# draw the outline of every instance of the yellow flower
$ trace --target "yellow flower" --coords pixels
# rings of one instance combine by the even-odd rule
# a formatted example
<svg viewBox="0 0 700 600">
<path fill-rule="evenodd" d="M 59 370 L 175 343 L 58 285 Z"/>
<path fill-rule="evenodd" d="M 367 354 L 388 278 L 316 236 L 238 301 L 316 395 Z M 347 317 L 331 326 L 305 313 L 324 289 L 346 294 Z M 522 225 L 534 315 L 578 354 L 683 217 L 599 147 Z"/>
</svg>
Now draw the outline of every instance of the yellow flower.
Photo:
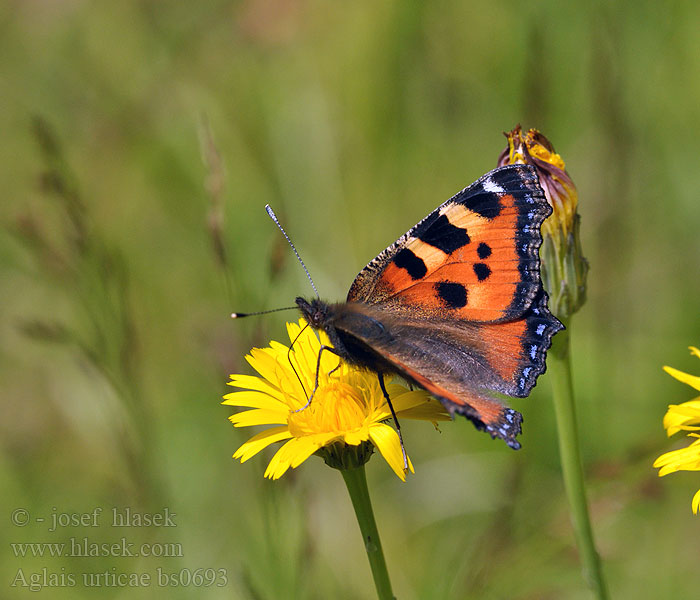
<svg viewBox="0 0 700 600">
<path fill-rule="evenodd" d="M 585 300 L 588 263 L 582 254 L 579 232 L 580 217 L 577 212 L 578 196 L 576 188 L 566 170 L 564 161 L 546 137 L 536 129 L 531 129 L 525 134 L 519 125 L 506 135 L 509 144 L 499 156 L 498 166 L 521 163 L 534 166 L 553 213 L 542 224 L 543 241 L 540 253 L 542 263 L 541 272 L 544 287 L 549 295 L 549 307 L 560 320 L 568 318 L 582 306 Z"/>
<path fill-rule="evenodd" d="M 653 466 L 660 469 L 659 476 L 663 476 L 676 471 L 683 470 L 696 471 L 700 470 L 700 434 L 689 432 L 688 437 L 697 438 L 687 447 L 665 453 L 654 461 Z M 663 421 L 664 426 L 670 436 L 682 430 L 693 432 L 700 430 L 700 396 L 690 401 L 677 405 L 670 405 Z M 664 370 L 678 380 L 700 391 L 700 377 L 687 374 L 671 367 L 664 366 Z M 700 489 L 692 499 L 692 510 L 696 515 L 700 510 Z M 691 353 L 700 359 L 700 350 L 695 347 L 690 347 Z"/>
<path fill-rule="evenodd" d="M 287 323 L 287 329 L 293 348 L 271 340 L 269 348 L 253 348 L 246 359 L 261 376 L 231 375 L 230 386 L 244 389 L 226 395 L 223 404 L 251 409 L 228 417 L 236 427 L 263 425 L 273 426 L 250 438 L 232 456 L 244 462 L 271 444 L 286 440 L 272 458 L 265 472 L 265 477 L 278 480 L 290 467 L 295 468 L 316 452 L 331 466 L 338 468 L 356 467 L 366 463 L 375 446 L 397 475 L 405 481 L 403 454 L 398 435 L 385 421 L 391 419 L 391 413 L 383 395 L 376 374 L 348 365 L 330 352 L 324 352 L 321 358 L 318 388 L 309 406 L 303 409 L 314 385 L 321 342 L 312 329 L 301 318 L 299 324 Z M 434 422 L 450 418 L 440 403 L 422 390 L 410 390 L 401 385 L 389 384 L 387 390 L 399 419 L 418 419 Z M 323 344 L 331 345 L 325 334 L 320 333 Z"/>
</svg>

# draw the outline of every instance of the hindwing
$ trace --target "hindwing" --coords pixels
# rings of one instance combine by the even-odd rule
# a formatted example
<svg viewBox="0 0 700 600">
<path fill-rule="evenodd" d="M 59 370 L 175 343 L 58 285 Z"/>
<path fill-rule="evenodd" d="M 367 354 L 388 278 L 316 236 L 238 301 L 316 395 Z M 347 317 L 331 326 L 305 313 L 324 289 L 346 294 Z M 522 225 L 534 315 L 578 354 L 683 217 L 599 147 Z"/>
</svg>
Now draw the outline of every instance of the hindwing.
<svg viewBox="0 0 700 600">
<path fill-rule="evenodd" d="M 374 356 L 380 368 L 396 372 L 425 389 L 439 399 L 452 414 L 462 414 L 495 437 L 503 439 L 513 448 L 520 447 L 515 437 L 520 431 L 521 415 L 495 399 L 494 393 L 522 397 L 527 396 L 545 367 L 545 357 L 553 335 L 563 327 L 546 309 L 546 296 L 541 291 L 531 305 L 520 318 L 507 322 L 457 322 L 447 319 L 432 321 L 411 318 L 385 310 L 380 306 L 353 303 L 334 305 L 332 321 L 341 343 L 357 355 Z"/>
</svg>

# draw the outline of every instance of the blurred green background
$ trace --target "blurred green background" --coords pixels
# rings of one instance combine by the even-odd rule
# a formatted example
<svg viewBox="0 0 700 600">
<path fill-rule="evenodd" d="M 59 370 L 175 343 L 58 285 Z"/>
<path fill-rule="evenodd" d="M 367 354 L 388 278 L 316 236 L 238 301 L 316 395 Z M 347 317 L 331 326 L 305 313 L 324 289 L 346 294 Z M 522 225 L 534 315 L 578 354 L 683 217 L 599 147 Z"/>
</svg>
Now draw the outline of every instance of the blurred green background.
<svg viewBox="0 0 700 600">
<path fill-rule="evenodd" d="M 661 372 L 663 363 L 698 374 L 700 365 L 685 348 L 700 344 L 700 215 L 697 138 L 700 127 L 700 6 L 695 2 L 560 3 L 409 1 L 327 3 L 314 0 L 258 0 L 190 3 L 153 1 L 17 0 L 0 4 L 0 158 L 3 192 L 0 246 L 2 404 L 0 470 L 2 551 L 0 597 L 31 597 L 20 581 L 36 573 L 50 598 L 371 598 L 374 593 L 365 555 L 341 477 L 314 457 L 276 483 L 262 478 L 270 452 L 241 465 L 230 455 L 252 433 L 232 428 L 220 399 L 230 372 L 250 372 L 242 357 L 251 346 L 284 339 L 284 313 L 233 323 L 228 313 L 279 307 L 312 290 L 263 206 L 274 206 L 327 299 L 341 299 L 364 264 L 441 202 L 492 167 L 512 126 L 537 127 L 555 144 L 579 189 L 584 251 L 590 262 L 589 299 L 571 327 L 579 419 L 594 527 L 613 598 L 697 598 L 700 537 L 689 503 L 700 482 L 692 472 L 659 479 L 651 465 L 657 455 L 688 441 L 666 438 L 661 421 L 667 405 L 692 399 L 692 390 Z M 368 476 L 395 594 L 399 599 L 589 599 L 581 575 L 560 474 L 549 383 L 545 374 L 530 398 L 511 403 L 525 415 L 523 449 L 516 454 L 459 419 L 436 433 L 426 424 L 406 422 L 403 433 L 417 472 L 403 485 L 377 457 L 368 464 Z M 23 557 L 13 544 L 82 541 L 181 544 L 180 557 Z M 175 527 L 111 527 L 111 508 L 176 513 Z M 86 587 L 82 573 L 150 573 L 151 585 Z M 90 512 L 103 507 L 100 521 L 49 531 L 54 514 Z M 216 569 L 229 583 L 197 586 L 187 579 L 198 569 Z M 27 509 L 31 522 L 21 527 L 11 521 L 14 509 Z M 158 572 L 175 574 L 182 586 L 159 585 Z"/>
</svg>

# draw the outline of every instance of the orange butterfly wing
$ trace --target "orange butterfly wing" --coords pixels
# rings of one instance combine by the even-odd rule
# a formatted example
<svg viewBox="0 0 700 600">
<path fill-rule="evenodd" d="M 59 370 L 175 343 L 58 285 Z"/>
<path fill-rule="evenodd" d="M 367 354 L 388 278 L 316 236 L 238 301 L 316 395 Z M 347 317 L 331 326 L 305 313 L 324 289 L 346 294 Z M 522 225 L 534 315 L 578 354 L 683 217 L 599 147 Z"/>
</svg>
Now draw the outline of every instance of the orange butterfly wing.
<svg viewBox="0 0 700 600">
<path fill-rule="evenodd" d="M 449 410 L 467 416 L 479 428 L 517 448 L 522 416 L 493 398 L 493 392 L 526 397 L 545 368 L 545 357 L 553 335 L 564 327 L 548 310 L 539 272 L 540 225 L 551 212 L 532 168 L 524 165 L 513 165 L 493 170 L 435 210 L 367 265 L 353 282 L 345 305 L 335 305 L 334 324 L 346 344 L 369 354 L 438 397 Z"/>
<path fill-rule="evenodd" d="M 540 225 L 552 211 L 545 199 L 534 170 L 527 165 L 510 165 L 490 172 L 444 203 L 368 264 L 354 280 L 346 301 L 381 305 L 385 309 L 419 311 L 428 316 L 449 314 L 450 318 L 472 321 L 494 321 L 507 320 L 520 316 L 530 304 L 540 288 L 538 249 L 541 243 Z"/>
</svg>

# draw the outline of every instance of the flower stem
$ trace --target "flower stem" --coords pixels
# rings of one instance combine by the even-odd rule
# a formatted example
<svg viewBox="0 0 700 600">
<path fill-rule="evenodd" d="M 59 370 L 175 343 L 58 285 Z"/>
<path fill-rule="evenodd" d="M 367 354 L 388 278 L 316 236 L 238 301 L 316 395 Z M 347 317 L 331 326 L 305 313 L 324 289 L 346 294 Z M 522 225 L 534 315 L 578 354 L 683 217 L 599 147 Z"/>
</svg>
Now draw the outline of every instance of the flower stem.
<svg viewBox="0 0 700 600">
<path fill-rule="evenodd" d="M 599 600 L 605 600 L 609 598 L 600 558 L 595 546 L 590 519 L 579 447 L 578 432 L 575 411 L 570 356 L 569 331 L 565 330 L 559 333 L 551 350 L 548 365 L 554 390 L 554 401 L 559 441 L 560 456 L 564 482 L 569 503 L 578 546 L 583 566 L 583 575 Z"/>
<path fill-rule="evenodd" d="M 379 600 L 393 600 L 393 594 L 377 528 L 371 504 L 367 483 L 364 465 L 356 468 L 350 468 L 341 470 L 345 482 L 354 508 L 363 539 Z"/>
</svg>

